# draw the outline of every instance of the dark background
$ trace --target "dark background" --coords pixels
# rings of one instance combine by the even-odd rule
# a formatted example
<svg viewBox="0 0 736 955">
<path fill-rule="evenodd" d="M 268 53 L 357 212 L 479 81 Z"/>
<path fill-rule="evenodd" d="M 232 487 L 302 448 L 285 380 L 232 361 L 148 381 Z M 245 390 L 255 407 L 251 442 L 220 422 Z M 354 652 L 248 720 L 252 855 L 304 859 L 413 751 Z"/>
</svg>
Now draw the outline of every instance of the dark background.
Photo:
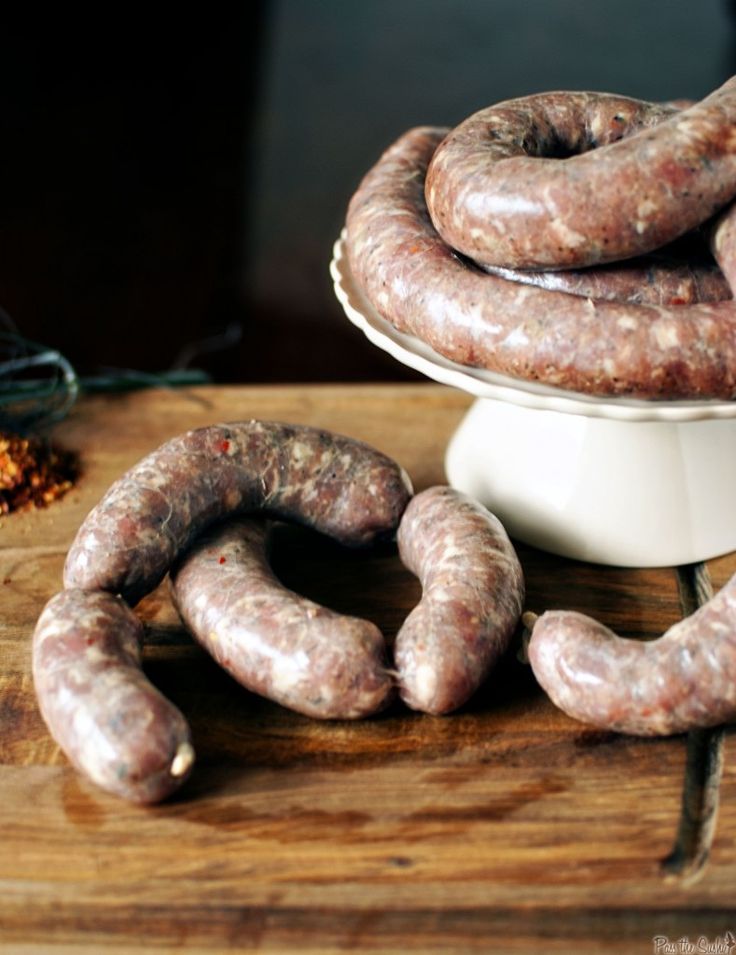
<svg viewBox="0 0 736 955">
<path fill-rule="evenodd" d="M 408 127 L 420 124 L 454 124 L 473 111 L 504 98 L 550 89 L 598 89 L 652 99 L 703 96 L 736 71 L 735 17 L 728 1 L 636 0 L 275 0 L 201 7 L 192 11 L 107 7 L 95 16 L 4 7 L 0 15 L 0 303 L 26 336 L 62 350 L 82 373 L 112 366 L 158 371 L 189 363 L 206 369 L 219 381 L 277 381 L 399 379 L 412 374 L 366 342 L 344 317 L 333 295 L 327 267 L 348 200 L 359 179 L 386 146 Z"/>
</svg>

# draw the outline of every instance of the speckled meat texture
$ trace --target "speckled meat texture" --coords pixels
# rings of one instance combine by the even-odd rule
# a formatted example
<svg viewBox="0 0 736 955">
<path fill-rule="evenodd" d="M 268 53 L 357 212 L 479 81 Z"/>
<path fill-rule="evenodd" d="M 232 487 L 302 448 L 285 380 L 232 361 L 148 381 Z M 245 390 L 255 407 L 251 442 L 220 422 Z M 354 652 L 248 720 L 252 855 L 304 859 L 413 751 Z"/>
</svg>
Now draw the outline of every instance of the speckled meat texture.
<svg viewBox="0 0 736 955">
<path fill-rule="evenodd" d="M 259 512 L 308 525 L 349 546 L 365 545 L 393 533 L 412 491 L 408 476 L 394 461 L 364 443 L 317 428 L 256 420 L 201 428 L 176 437 L 146 457 L 116 482 L 84 521 L 70 549 L 65 566 L 65 586 L 105 590 L 122 595 L 131 606 L 157 586 L 179 553 L 210 523 L 231 513 Z"/>
<path fill-rule="evenodd" d="M 414 497 L 402 518 L 397 537 L 400 555 L 405 565 L 421 579 L 423 596 L 402 626 L 396 638 L 394 653 L 401 697 L 412 708 L 439 715 L 457 709 L 477 690 L 508 646 L 522 611 L 525 589 L 522 569 L 510 540 L 498 519 L 473 499 L 447 486 L 430 488 Z"/>
<path fill-rule="evenodd" d="M 659 639 L 647 642 L 620 638 L 599 622 L 573 611 L 550 611 L 541 615 L 534 625 L 528 650 L 530 662 L 537 680 L 556 705 L 571 717 L 592 725 L 628 734 L 644 736 L 668 735 L 730 722 L 736 719 L 736 575 L 717 595 L 686 619 L 673 626 Z"/>
<path fill-rule="evenodd" d="M 75 767 L 103 789 L 137 803 L 153 803 L 161 800 L 177 789 L 188 776 L 195 758 L 185 717 L 147 680 L 141 669 L 140 654 L 143 630 L 139 620 L 121 599 L 108 593 L 71 590 L 60 592 L 48 602 L 39 619 L 33 637 L 33 679 L 41 712 L 50 732 Z"/>
<path fill-rule="evenodd" d="M 369 621 L 336 613 L 285 588 L 272 573 L 267 556 L 267 523 L 254 519 L 241 519 L 211 529 L 195 541 L 171 572 L 173 599 L 188 630 L 222 667 L 248 689 L 307 716 L 323 719 L 353 719 L 368 716 L 385 707 L 393 696 L 394 684 L 385 662 L 386 647 L 380 630 Z"/>
<path fill-rule="evenodd" d="M 655 254 L 640 257 L 629 262 L 578 270 L 552 271 L 541 271 L 510 269 L 494 266 L 483 266 L 485 271 L 507 280 L 592 299 L 633 304 L 649 304 L 669 306 L 729 300 L 733 298 L 730 286 L 722 271 L 715 262 L 706 260 L 696 248 L 693 253 L 703 259 L 687 260 L 677 255 Z"/>
<path fill-rule="evenodd" d="M 427 203 L 434 226 L 447 244 L 478 262 L 514 268 L 573 268 L 623 259 L 656 249 L 706 220 L 736 194 L 736 81 L 735 77 L 705 99 L 684 110 L 603 94 L 582 92 L 548 93 L 507 101 L 474 114 L 453 130 L 438 148 L 428 169 L 426 188 Z"/>
<path fill-rule="evenodd" d="M 732 287 L 736 287 L 736 203 L 732 203 L 716 220 L 711 231 L 711 248 L 723 274 Z"/>
<path fill-rule="evenodd" d="M 376 310 L 400 331 L 416 336 L 442 355 L 465 366 L 484 368 L 518 378 L 600 396 L 623 395 L 650 399 L 736 398 L 736 303 L 729 301 L 667 307 L 600 301 L 529 286 L 487 274 L 459 256 L 438 236 L 430 220 L 424 199 L 424 182 L 427 166 L 446 129 L 418 128 L 403 135 L 384 155 L 363 180 L 348 208 L 346 249 L 352 275 Z"/>
</svg>

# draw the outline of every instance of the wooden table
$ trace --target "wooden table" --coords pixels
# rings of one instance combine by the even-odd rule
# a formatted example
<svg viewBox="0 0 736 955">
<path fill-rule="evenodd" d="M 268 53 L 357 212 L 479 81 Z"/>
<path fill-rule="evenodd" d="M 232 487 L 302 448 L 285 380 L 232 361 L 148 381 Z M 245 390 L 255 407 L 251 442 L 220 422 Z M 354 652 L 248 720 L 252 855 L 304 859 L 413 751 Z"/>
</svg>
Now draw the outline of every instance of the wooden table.
<svg viewBox="0 0 736 955">
<path fill-rule="evenodd" d="M 304 387 L 218 387 L 84 399 L 57 432 L 59 441 L 82 452 L 85 473 L 74 490 L 46 511 L 11 515 L 0 521 L 0 726 L 0 948 L 3 952 L 48 953 L 223 951 L 382 952 L 653 952 L 655 935 L 674 941 L 736 934 L 736 770 L 734 738 L 726 733 L 719 816 L 706 866 L 671 855 L 680 829 L 680 855 L 698 852 L 698 780 L 694 781 L 684 825 L 681 807 L 687 739 L 639 740 L 592 730 L 567 718 L 549 703 L 526 666 L 512 653 L 470 704 L 453 716 L 433 718 L 397 706 L 378 718 L 357 723 L 312 721 L 248 694 L 215 666 L 181 629 L 163 585 L 138 607 L 148 626 L 146 672 L 191 720 L 198 757 L 196 771 L 180 796 L 163 805 L 138 809 L 96 789 L 74 772 L 49 736 L 36 709 L 29 665 L 29 637 L 43 603 L 59 588 L 63 556 L 81 520 L 116 476 L 159 443 L 190 427 L 222 420 L 262 417 L 318 424 L 368 440 L 403 462 L 418 489 L 443 481 L 443 448 L 469 404 L 468 397 L 435 385 L 398 386 Z M 531 611 L 564 606 L 593 614 L 625 636 L 654 637 L 682 615 L 674 569 L 637 571 L 578 564 L 520 546 Z M 390 640 L 420 592 L 391 550 L 370 554 L 345 553 L 304 530 L 284 533 L 274 561 L 286 582 L 334 608 L 373 618 Z M 736 568 L 731 555 L 709 563 L 714 586 L 720 586 Z M 706 848 L 710 838 L 706 818 L 699 836 Z"/>
</svg>

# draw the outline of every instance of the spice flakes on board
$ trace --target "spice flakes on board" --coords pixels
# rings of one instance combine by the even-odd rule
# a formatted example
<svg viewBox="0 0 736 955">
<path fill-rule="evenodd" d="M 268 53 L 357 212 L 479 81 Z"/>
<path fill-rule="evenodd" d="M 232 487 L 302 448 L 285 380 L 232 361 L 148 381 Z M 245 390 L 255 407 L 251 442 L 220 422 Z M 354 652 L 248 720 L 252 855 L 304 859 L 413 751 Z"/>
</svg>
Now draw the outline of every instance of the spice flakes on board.
<svg viewBox="0 0 736 955">
<path fill-rule="evenodd" d="M 71 488 L 79 473 L 78 456 L 72 452 L 53 448 L 48 442 L 0 431 L 0 514 L 7 514 L 14 511 L 26 511 L 45 507 L 62 496 Z"/>
</svg>

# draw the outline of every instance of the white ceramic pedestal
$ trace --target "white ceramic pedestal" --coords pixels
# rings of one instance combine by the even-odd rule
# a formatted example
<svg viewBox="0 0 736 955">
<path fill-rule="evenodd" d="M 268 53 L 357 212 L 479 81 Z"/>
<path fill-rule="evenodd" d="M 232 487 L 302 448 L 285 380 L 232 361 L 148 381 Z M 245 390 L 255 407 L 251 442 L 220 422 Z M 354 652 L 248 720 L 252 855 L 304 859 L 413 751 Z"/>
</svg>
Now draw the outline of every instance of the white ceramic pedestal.
<svg viewBox="0 0 736 955">
<path fill-rule="evenodd" d="M 477 399 L 449 444 L 445 460 L 448 483 L 480 500 L 501 519 L 512 537 L 560 555 L 601 563 L 640 567 L 683 564 L 712 557 L 736 549 L 736 422 L 728 419 L 679 423 L 655 422 L 626 422 L 532 409 L 489 399 Z"/>
<path fill-rule="evenodd" d="M 477 397 L 448 446 L 445 463 L 448 483 L 480 500 L 501 519 L 512 537 L 549 551 L 582 560 L 633 567 L 670 566 L 707 559 L 736 549 L 736 402 L 652 401 L 595 398 L 458 365 L 433 352 L 423 341 L 400 333 L 378 315 L 354 283 L 345 258 L 342 240 L 337 241 L 331 268 L 336 294 L 349 318 L 376 345 L 436 381 L 458 387 Z"/>
</svg>

